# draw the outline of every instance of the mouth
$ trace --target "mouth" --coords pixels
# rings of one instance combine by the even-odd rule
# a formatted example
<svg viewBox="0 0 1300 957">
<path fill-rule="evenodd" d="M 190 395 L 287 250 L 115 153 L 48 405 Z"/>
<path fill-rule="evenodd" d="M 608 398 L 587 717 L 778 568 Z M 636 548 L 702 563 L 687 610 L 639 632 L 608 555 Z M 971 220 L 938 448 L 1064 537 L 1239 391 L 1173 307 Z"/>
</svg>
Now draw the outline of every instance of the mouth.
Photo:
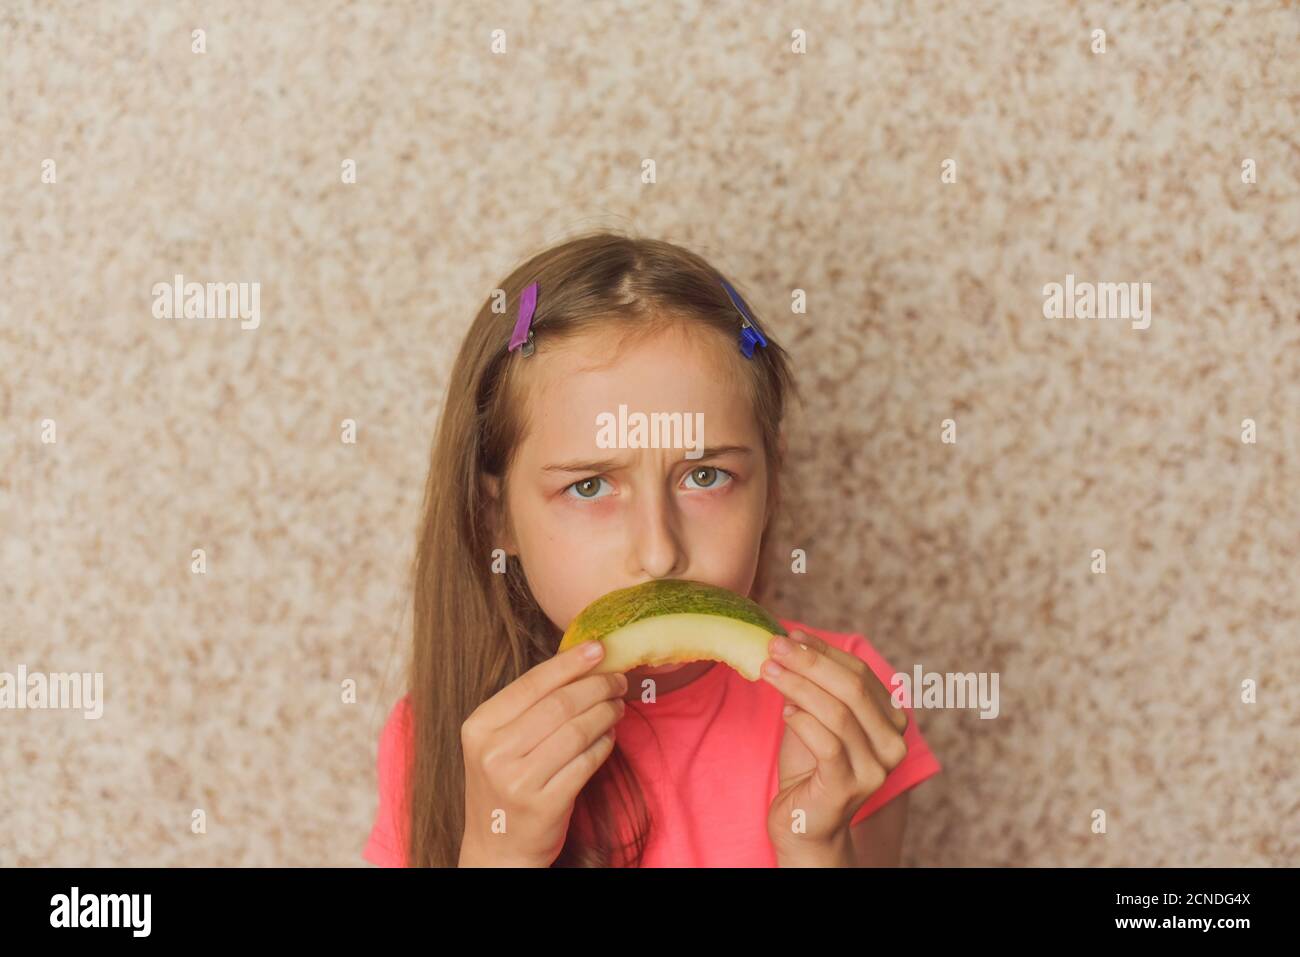
<svg viewBox="0 0 1300 957">
<path fill-rule="evenodd" d="M 637 669 L 635 669 L 645 674 L 660 674 L 673 672 L 682 668 L 690 662 L 682 662 L 678 663 L 654 666 L 643 666 Z"/>
</svg>

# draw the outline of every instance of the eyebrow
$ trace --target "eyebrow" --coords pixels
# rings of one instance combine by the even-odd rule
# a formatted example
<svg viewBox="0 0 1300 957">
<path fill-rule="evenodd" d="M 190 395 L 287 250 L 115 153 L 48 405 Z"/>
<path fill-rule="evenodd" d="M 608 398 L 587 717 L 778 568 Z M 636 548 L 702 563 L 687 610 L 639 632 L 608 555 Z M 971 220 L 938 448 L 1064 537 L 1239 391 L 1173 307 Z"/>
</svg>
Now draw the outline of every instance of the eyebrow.
<svg viewBox="0 0 1300 957">
<path fill-rule="evenodd" d="M 543 472 L 600 472 L 611 471 L 621 467 L 622 463 L 617 459 L 607 459 L 598 461 L 577 461 L 543 466 Z M 752 449 L 742 445 L 722 445 L 705 447 L 701 456 L 697 459 L 689 459 L 689 461 L 697 461 L 729 454 L 752 455 Z"/>
</svg>

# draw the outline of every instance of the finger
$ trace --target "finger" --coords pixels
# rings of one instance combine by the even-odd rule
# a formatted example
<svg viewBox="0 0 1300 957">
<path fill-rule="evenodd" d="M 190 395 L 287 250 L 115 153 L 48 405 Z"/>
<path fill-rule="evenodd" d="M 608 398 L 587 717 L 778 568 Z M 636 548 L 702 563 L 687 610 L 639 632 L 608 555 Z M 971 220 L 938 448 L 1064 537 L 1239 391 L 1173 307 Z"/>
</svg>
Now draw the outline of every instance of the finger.
<svg viewBox="0 0 1300 957">
<path fill-rule="evenodd" d="M 604 657 L 604 644 L 599 641 L 588 641 L 560 653 L 530 669 L 480 706 L 478 712 L 485 728 L 496 731 L 514 720 L 548 694 L 584 675 L 597 665 Z M 587 656 L 590 651 L 596 651 L 595 657 Z"/>
<path fill-rule="evenodd" d="M 628 688 L 628 679 L 623 672 L 612 672 L 586 675 L 552 692 L 533 705 L 498 733 L 507 737 L 509 752 L 516 756 L 526 756 L 562 725 L 602 702 L 623 698 Z"/>
<path fill-rule="evenodd" d="M 910 723 L 908 711 L 904 710 L 902 703 L 896 700 L 891 690 L 877 680 L 867 686 L 872 695 L 873 699 L 879 703 L 881 711 L 886 715 L 892 725 L 900 735 L 905 733 Z M 884 699 L 880 698 L 883 692 Z M 883 689 L 879 693 L 877 689 Z"/>
<path fill-rule="evenodd" d="M 614 749 L 615 726 L 625 712 L 625 702 L 621 698 L 614 702 L 603 702 L 553 733 L 528 760 L 536 760 L 537 776 L 529 780 L 540 786 L 539 791 L 545 798 L 553 800 L 568 800 L 577 794 Z"/>
<path fill-rule="evenodd" d="M 827 728 L 810 713 L 796 707 L 785 719 L 792 732 L 800 739 L 816 761 L 814 771 L 824 782 L 838 790 L 844 791 L 844 785 L 854 779 L 848 760 L 841 760 L 844 748 L 842 742 Z"/>
<path fill-rule="evenodd" d="M 843 760 L 847 762 L 854 775 L 864 775 L 877 762 L 865 732 L 856 715 L 848 705 L 825 688 L 796 671 L 783 667 L 775 662 L 769 661 L 763 665 L 763 676 L 797 707 L 808 712 L 825 726 L 840 742 Z M 776 675 L 771 672 L 773 664 L 778 669 Z"/>
<path fill-rule="evenodd" d="M 813 649 L 829 657 L 855 673 L 865 677 L 872 673 L 866 662 L 856 656 L 836 647 L 818 636 L 795 629 L 788 634 L 787 640 Z"/>
<path fill-rule="evenodd" d="M 873 746 L 884 750 L 876 753 L 883 759 L 898 753 L 900 746 L 879 719 L 881 715 L 899 736 L 904 732 L 908 723 L 906 712 L 897 707 L 890 693 L 867 663 L 856 656 L 835 647 L 819 637 L 795 630 L 788 640 L 796 643 L 792 653 L 785 656 L 773 655 L 779 661 L 786 660 L 789 666 L 797 668 L 797 662 L 811 660 L 801 645 L 822 655 L 826 660 L 840 665 L 853 676 L 866 700 L 858 700 L 857 695 L 846 696 L 848 689 L 842 682 L 833 689 L 842 700 L 849 701 L 866 729 Z M 821 676 L 827 672 L 823 668 L 810 676 L 824 684 Z"/>
<path fill-rule="evenodd" d="M 819 650 L 830 647 L 824 640 L 796 632 L 797 638 L 809 638 L 806 648 L 796 644 L 788 654 L 776 656 L 778 661 L 819 683 L 848 705 L 866 734 L 877 762 L 888 771 L 901 764 L 908 750 L 895 716 L 902 715 L 892 704 L 882 705 L 878 696 L 886 694 L 871 669 L 864 664 L 866 677 L 857 669 L 844 666 Z"/>
</svg>

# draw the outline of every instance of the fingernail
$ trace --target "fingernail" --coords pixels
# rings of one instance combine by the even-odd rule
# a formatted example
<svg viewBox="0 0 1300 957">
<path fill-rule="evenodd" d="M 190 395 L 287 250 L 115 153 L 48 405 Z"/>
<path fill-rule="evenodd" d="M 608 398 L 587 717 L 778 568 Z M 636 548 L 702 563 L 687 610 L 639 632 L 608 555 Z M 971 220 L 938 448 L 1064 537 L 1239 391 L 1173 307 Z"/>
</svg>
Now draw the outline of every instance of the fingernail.
<svg viewBox="0 0 1300 957">
<path fill-rule="evenodd" d="M 796 707 L 791 704 L 786 704 L 783 709 L 783 715 L 788 718 L 791 715 L 797 710 Z"/>
<path fill-rule="evenodd" d="M 793 644 L 786 638 L 782 636 L 777 636 L 772 644 L 773 652 L 778 655 L 788 655 L 793 649 Z"/>
<path fill-rule="evenodd" d="M 583 656 L 588 659 L 593 660 L 600 658 L 604 652 L 603 643 L 597 640 L 589 641 L 587 646 L 583 651 Z"/>
<path fill-rule="evenodd" d="M 769 660 L 764 663 L 763 670 L 768 677 L 777 677 L 785 670 L 778 664 L 771 660 Z"/>
</svg>

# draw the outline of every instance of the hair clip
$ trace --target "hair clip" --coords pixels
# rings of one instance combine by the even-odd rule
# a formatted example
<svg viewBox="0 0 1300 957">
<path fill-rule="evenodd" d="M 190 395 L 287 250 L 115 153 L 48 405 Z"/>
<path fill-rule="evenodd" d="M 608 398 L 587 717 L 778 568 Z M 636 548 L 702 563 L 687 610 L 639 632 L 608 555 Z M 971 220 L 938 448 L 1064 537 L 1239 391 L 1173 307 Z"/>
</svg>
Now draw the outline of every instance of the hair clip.
<svg viewBox="0 0 1300 957">
<path fill-rule="evenodd" d="M 765 347 L 767 342 L 749 312 L 742 298 L 725 279 L 720 279 L 721 283 L 742 318 L 740 341 L 740 348 L 745 357 L 752 359 L 754 349 L 756 345 Z"/>
<path fill-rule="evenodd" d="M 520 354 L 525 357 L 531 356 L 535 349 L 534 333 L 530 327 L 536 305 L 539 284 L 535 282 L 524 288 L 519 301 L 519 314 L 508 347 L 508 351 L 520 350 Z"/>
</svg>

